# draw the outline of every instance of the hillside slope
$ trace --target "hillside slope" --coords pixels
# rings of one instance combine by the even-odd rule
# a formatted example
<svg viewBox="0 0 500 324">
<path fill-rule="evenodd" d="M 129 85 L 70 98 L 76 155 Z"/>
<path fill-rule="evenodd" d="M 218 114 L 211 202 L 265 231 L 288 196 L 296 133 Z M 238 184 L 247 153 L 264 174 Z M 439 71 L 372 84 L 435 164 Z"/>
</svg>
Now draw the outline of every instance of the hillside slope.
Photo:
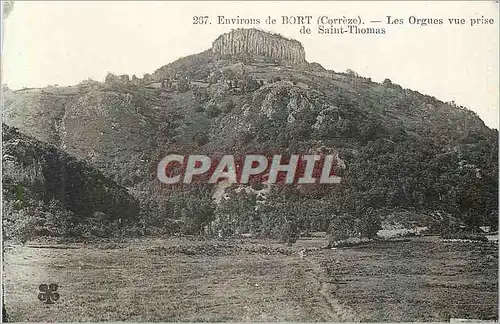
<svg viewBox="0 0 500 324">
<path fill-rule="evenodd" d="M 4 232 L 6 239 L 18 238 L 24 240 L 40 235 L 45 236 L 108 236 L 121 228 L 133 226 L 138 217 L 139 212 L 138 203 L 123 187 L 106 177 L 99 171 L 55 148 L 20 133 L 16 129 L 3 124 L 2 198 Z"/>
<path fill-rule="evenodd" d="M 337 173 L 343 178 L 341 185 L 316 188 L 275 188 L 275 201 L 269 198 L 269 206 L 290 195 L 307 200 L 299 202 L 309 208 L 291 205 L 289 212 L 306 227 L 317 230 L 326 229 L 335 217 L 346 214 L 355 219 L 374 213 L 381 216 L 409 211 L 439 221 L 451 217 L 458 223 L 473 226 L 497 223 L 498 171 L 498 131 L 487 128 L 475 112 L 399 86 L 387 80 L 380 84 L 359 76 L 355 72 L 341 73 L 326 70 L 316 63 L 302 62 L 295 64 L 264 55 L 241 53 L 226 55 L 208 50 L 202 53 L 182 58 L 140 78 L 135 77 L 108 75 L 104 83 L 85 81 L 74 87 L 17 90 L 5 92 L 4 114 L 6 123 L 40 140 L 54 145 L 74 156 L 87 161 L 121 184 L 130 188 L 160 227 L 165 227 L 164 219 L 196 218 L 196 211 L 185 212 L 190 208 L 179 209 L 166 200 L 165 196 L 180 195 L 183 204 L 203 191 L 203 205 L 207 206 L 212 188 L 186 188 L 182 194 L 160 185 L 156 179 L 156 163 L 169 152 L 184 154 L 199 153 L 215 156 L 223 154 L 269 153 L 300 154 L 312 150 L 339 153 Z M 263 227 L 284 225 L 263 225 L 261 217 L 253 215 L 251 203 L 248 212 L 238 216 L 252 219 L 252 231 L 263 232 Z M 197 231 L 218 217 L 213 205 L 203 222 L 196 222 Z M 241 219 L 238 224 L 249 222 Z"/>
</svg>

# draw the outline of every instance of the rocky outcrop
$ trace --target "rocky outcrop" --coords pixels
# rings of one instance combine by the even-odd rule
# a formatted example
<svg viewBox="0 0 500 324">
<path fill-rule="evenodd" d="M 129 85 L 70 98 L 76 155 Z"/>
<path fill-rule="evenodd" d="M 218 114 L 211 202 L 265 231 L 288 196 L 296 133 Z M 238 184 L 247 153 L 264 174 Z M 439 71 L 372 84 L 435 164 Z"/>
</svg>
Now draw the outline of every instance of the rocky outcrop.
<svg viewBox="0 0 500 324">
<path fill-rule="evenodd" d="M 270 33 L 256 29 L 235 29 L 228 33 L 219 36 L 213 43 L 212 49 L 215 54 L 228 55 L 247 54 L 259 56 L 264 56 L 295 64 L 299 64 L 306 63 L 304 49 L 302 45 L 299 41 L 288 39 L 280 35 Z"/>
</svg>

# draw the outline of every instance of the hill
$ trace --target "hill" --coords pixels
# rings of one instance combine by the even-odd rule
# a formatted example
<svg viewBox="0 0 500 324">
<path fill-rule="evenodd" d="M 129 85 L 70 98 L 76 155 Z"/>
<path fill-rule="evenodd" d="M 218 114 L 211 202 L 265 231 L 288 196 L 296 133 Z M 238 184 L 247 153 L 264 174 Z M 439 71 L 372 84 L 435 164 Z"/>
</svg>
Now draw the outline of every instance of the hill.
<svg viewBox="0 0 500 324">
<path fill-rule="evenodd" d="M 387 79 L 381 85 L 350 71 L 340 73 L 324 69 L 319 63 L 307 63 L 300 43 L 261 32 L 238 30 L 216 40 L 213 49 L 177 60 L 141 78 L 108 74 L 104 83 L 88 80 L 76 86 L 5 91 L 4 122 L 44 142 L 49 143 L 88 163 L 127 188 L 141 203 L 144 224 L 158 232 L 211 233 L 222 231 L 229 234 L 251 232 L 257 235 L 278 235 L 291 221 L 301 231 L 349 228 L 356 234 L 379 223 L 392 222 L 432 227 L 441 232 L 455 231 L 461 226 L 472 228 L 482 225 L 496 226 L 498 217 L 498 132 L 487 127 L 475 113 L 465 108 L 401 87 Z M 236 191 L 207 185 L 168 188 L 156 181 L 156 164 L 169 152 L 184 154 L 200 153 L 210 155 L 260 153 L 304 154 L 312 150 L 338 154 L 336 172 L 343 178 L 340 185 L 325 187 L 272 187 L 262 199 L 251 190 Z M 236 197 L 221 204 L 213 204 L 214 191 Z M 262 207 L 256 211 L 258 197 Z"/>
<path fill-rule="evenodd" d="M 138 202 L 128 194 L 127 190 L 105 176 L 99 171 L 55 148 L 20 133 L 15 129 L 4 124 L 2 128 L 3 134 L 2 185 L 2 205 L 4 232 L 5 238 L 26 240 L 36 236 L 82 237 L 97 236 L 110 236 L 125 228 L 133 228 L 138 218 L 139 212 Z"/>
</svg>

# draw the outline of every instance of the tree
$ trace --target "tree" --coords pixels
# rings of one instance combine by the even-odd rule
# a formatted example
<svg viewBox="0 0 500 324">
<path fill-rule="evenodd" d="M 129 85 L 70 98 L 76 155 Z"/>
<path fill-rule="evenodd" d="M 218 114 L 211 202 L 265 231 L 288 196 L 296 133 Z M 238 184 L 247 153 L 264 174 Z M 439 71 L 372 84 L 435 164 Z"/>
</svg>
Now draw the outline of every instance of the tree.
<svg viewBox="0 0 500 324">
<path fill-rule="evenodd" d="M 346 75 L 347 73 L 350 77 L 357 78 L 359 77 L 359 74 L 353 70 L 351 69 L 347 69 L 346 71 Z"/>
<path fill-rule="evenodd" d="M 212 202 L 209 187 L 201 186 L 188 192 L 173 192 L 169 197 L 170 207 L 174 218 L 179 220 L 182 222 L 181 231 L 185 234 L 189 234 L 191 235 L 203 233 L 205 226 L 207 226 L 214 220 L 214 207 Z"/>
<path fill-rule="evenodd" d="M 341 213 L 343 214 L 335 215 L 331 218 L 329 228 L 328 227 L 329 241 L 331 242 L 335 242 L 347 239 L 354 236 L 354 218 L 350 216 L 350 215 L 346 213 Z"/>
<path fill-rule="evenodd" d="M 249 92 L 257 90 L 260 86 L 259 82 L 253 78 L 251 77 L 244 77 L 243 79 L 238 81 L 238 85 L 242 91 Z"/>
<path fill-rule="evenodd" d="M 215 232 L 219 232 L 225 237 L 234 235 L 237 233 L 250 233 L 254 234 L 259 231 L 260 225 L 256 210 L 256 201 L 255 196 L 250 193 L 248 194 L 243 190 L 237 193 L 233 191 L 226 199 L 222 199 L 217 206 L 215 213 L 216 219 L 213 229 Z"/>
<path fill-rule="evenodd" d="M 207 117 L 210 118 L 216 117 L 220 115 L 221 111 L 217 105 L 213 102 L 211 101 L 206 105 L 205 110 L 204 110 Z"/>
<path fill-rule="evenodd" d="M 207 82 L 210 84 L 216 84 L 217 82 L 223 78 L 223 76 L 221 72 L 217 70 L 217 71 L 212 72 L 207 78 Z"/>
<path fill-rule="evenodd" d="M 285 222 L 283 226 L 282 233 L 282 241 L 288 245 L 290 246 L 298 240 L 299 234 L 298 221 L 296 215 L 290 214 L 289 214 L 285 216 Z"/>
<path fill-rule="evenodd" d="M 178 80 L 177 85 L 177 90 L 182 93 L 187 92 L 190 88 L 190 83 L 186 77 L 182 77 Z"/>
<path fill-rule="evenodd" d="M 111 85 L 117 82 L 119 82 L 119 77 L 112 73 L 108 73 L 105 78 L 105 83 Z"/>
<path fill-rule="evenodd" d="M 382 229 L 381 222 L 380 218 L 378 214 L 373 208 L 369 207 L 365 212 L 361 214 L 357 221 L 356 227 L 362 237 L 371 239 L 376 237 L 379 230 Z"/>
<path fill-rule="evenodd" d="M 202 146 L 208 143 L 209 141 L 209 137 L 205 132 L 199 131 L 194 134 L 193 139 L 198 146 Z"/>
</svg>

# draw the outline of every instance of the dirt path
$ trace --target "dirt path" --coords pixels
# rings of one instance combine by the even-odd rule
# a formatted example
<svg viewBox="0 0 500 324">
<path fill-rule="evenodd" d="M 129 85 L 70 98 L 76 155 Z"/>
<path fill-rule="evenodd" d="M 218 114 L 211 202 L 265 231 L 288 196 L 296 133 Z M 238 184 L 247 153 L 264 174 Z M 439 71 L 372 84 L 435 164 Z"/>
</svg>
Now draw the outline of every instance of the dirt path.
<svg viewBox="0 0 500 324">
<path fill-rule="evenodd" d="M 306 252 L 306 254 L 302 258 L 314 272 L 314 277 L 317 282 L 318 288 L 318 292 L 322 297 L 328 311 L 331 321 L 340 322 L 356 322 L 357 320 L 354 311 L 349 307 L 340 303 L 337 299 L 332 296 L 332 285 L 328 283 L 329 279 L 325 269 L 321 267 L 320 260 L 316 259 L 319 257 L 313 254 L 317 251 Z"/>
</svg>

